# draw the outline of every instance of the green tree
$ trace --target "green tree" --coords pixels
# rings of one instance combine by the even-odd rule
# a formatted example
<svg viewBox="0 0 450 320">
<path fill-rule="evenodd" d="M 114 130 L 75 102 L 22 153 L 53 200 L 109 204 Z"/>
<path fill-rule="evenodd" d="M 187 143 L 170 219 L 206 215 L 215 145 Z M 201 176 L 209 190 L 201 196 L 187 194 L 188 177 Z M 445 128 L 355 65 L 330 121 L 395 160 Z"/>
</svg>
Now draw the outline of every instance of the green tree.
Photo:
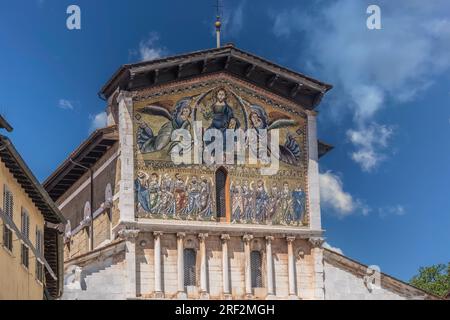
<svg viewBox="0 0 450 320">
<path fill-rule="evenodd" d="M 419 274 L 414 276 L 410 281 L 411 285 L 419 288 L 433 294 L 443 297 L 450 291 L 450 261 L 448 265 L 442 264 L 435 265 L 428 267 L 421 267 L 419 270 Z"/>
</svg>

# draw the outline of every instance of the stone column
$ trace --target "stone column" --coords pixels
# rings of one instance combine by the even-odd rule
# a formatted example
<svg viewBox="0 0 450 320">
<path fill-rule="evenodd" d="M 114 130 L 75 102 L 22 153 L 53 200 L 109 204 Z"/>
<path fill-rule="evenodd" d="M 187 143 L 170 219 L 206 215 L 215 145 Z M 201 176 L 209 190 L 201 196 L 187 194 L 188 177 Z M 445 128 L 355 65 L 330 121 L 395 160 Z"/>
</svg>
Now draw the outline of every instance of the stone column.
<svg viewBox="0 0 450 320">
<path fill-rule="evenodd" d="M 325 300 L 324 277 L 323 253 L 323 247 L 324 239 L 319 237 L 314 237 L 309 239 L 312 248 L 311 249 L 314 261 L 314 299 L 319 300 Z"/>
<path fill-rule="evenodd" d="M 155 232 L 153 233 L 154 237 L 154 261 L 155 283 L 155 298 L 163 298 L 164 294 L 162 290 L 162 282 L 161 261 L 161 236 L 164 234 L 161 232 Z"/>
<path fill-rule="evenodd" d="M 266 265 L 267 287 L 267 299 L 271 299 L 274 295 L 273 268 L 272 246 L 272 242 L 275 238 L 272 236 L 267 236 L 265 237 L 266 241 Z"/>
<path fill-rule="evenodd" d="M 126 284 L 126 299 L 134 299 L 137 297 L 137 293 L 136 274 L 136 240 L 139 234 L 139 230 L 133 229 L 123 229 L 118 232 L 119 237 L 125 240 L 126 252 L 125 254 L 127 279 Z M 107 290 L 107 287 L 104 289 Z"/>
<path fill-rule="evenodd" d="M 223 287 L 223 291 L 224 299 L 229 300 L 232 298 L 230 290 L 229 268 L 228 255 L 228 241 L 230 240 L 230 236 L 227 234 L 223 234 L 221 235 L 222 245 L 222 259 Z"/>
<path fill-rule="evenodd" d="M 120 164 L 119 201 L 120 221 L 129 222 L 135 222 L 134 183 L 134 169 L 133 128 L 132 113 L 133 115 L 133 105 L 131 93 L 127 91 L 120 91 L 117 100 L 119 107 L 119 122 L 118 126 L 119 136 L 120 156 L 119 154 Z"/>
<path fill-rule="evenodd" d="M 296 287 L 295 266 L 295 260 L 293 246 L 293 242 L 295 241 L 295 237 L 293 236 L 290 236 L 286 237 L 288 248 L 288 269 L 289 291 L 289 296 L 291 299 L 295 299 L 298 297 L 296 291 Z"/>
<path fill-rule="evenodd" d="M 245 263 L 245 291 L 247 299 L 252 299 L 253 297 L 252 289 L 251 276 L 251 262 L 250 243 L 253 238 L 253 236 L 247 234 L 243 236 L 244 245 Z"/>
<path fill-rule="evenodd" d="M 177 233 L 177 281 L 178 291 L 177 295 L 178 299 L 186 299 L 187 297 L 184 287 L 184 243 L 185 233 Z"/>
<path fill-rule="evenodd" d="M 205 233 L 199 233 L 198 237 L 200 241 L 200 290 L 201 298 L 204 299 L 209 299 L 209 295 L 207 291 L 207 265 L 206 246 L 205 241 L 209 234 Z"/>
<path fill-rule="evenodd" d="M 310 228 L 313 230 L 321 230 L 321 217 L 320 198 L 319 175 L 318 152 L 317 127 L 316 120 L 316 115 L 310 111 L 308 114 L 308 145 L 309 147 L 308 152 L 309 156 L 308 165 L 308 195 L 310 223 Z"/>
</svg>

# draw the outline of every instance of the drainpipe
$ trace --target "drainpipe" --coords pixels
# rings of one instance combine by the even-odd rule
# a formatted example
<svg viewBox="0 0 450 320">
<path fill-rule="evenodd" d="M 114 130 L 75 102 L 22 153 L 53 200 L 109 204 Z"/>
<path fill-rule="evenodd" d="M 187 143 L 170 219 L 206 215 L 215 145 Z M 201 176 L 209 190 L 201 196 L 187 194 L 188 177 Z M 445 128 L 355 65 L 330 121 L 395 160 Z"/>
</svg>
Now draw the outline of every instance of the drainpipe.
<svg viewBox="0 0 450 320">
<path fill-rule="evenodd" d="M 73 159 L 69 158 L 69 161 L 75 165 L 80 167 L 89 171 L 90 175 L 90 202 L 91 210 L 90 215 L 91 219 L 90 224 L 90 229 L 89 233 L 90 241 L 90 247 L 91 251 L 94 250 L 94 219 L 93 215 L 94 209 L 94 188 L 93 184 L 94 180 L 93 174 L 93 170 L 79 163 L 74 161 Z"/>
</svg>

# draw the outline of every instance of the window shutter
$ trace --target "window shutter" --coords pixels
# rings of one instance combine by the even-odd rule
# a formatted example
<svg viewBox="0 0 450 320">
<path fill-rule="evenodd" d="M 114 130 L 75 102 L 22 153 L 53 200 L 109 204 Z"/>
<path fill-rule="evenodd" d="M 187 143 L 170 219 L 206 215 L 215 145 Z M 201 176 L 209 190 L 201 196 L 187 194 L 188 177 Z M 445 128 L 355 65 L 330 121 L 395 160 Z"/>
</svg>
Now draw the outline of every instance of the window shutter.
<svg viewBox="0 0 450 320">
<path fill-rule="evenodd" d="M 3 209 L 5 213 L 6 214 L 11 218 L 13 218 L 13 204 L 14 202 L 12 193 L 11 193 L 6 185 L 4 185 L 3 200 Z"/>
</svg>

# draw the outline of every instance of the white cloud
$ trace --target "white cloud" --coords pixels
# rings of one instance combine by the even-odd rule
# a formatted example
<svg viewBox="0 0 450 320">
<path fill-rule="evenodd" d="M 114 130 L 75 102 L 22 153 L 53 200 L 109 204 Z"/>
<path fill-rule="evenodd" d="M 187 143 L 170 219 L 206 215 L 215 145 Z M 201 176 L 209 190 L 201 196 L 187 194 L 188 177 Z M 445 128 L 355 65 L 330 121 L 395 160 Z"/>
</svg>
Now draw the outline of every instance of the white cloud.
<svg viewBox="0 0 450 320">
<path fill-rule="evenodd" d="M 344 255 L 342 250 L 339 248 L 331 246 L 328 242 L 325 242 L 323 245 L 324 248 L 332 251 L 337 253 L 341 255 Z"/>
<path fill-rule="evenodd" d="M 247 1 L 242 1 L 235 9 L 229 12 L 229 13 L 224 20 L 224 24 L 226 32 L 231 36 L 235 36 L 242 30 L 244 21 L 244 15 L 243 17 L 244 7 Z"/>
<path fill-rule="evenodd" d="M 299 45 L 301 65 L 319 77 L 336 85 L 331 94 L 334 98 L 333 109 L 350 110 L 353 115 L 356 131 L 370 129 L 375 116 L 381 109 L 409 101 L 428 88 L 433 82 L 436 76 L 447 71 L 450 67 L 450 19 L 448 15 L 450 11 L 450 2 L 446 0 L 437 0 L 430 2 L 415 0 L 402 0 L 396 1 L 380 0 L 377 4 L 381 7 L 382 30 L 368 30 L 366 24 L 368 3 L 364 1 L 340 0 L 331 2 L 319 1 L 307 8 L 293 8 L 281 11 L 272 16 L 273 22 L 273 32 L 276 36 L 287 38 L 292 41 L 299 37 L 302 41 Z M 362 165 L 384 156 L 378 154 L 390 146 L 381 144 L 378 149 L 361 150 L 357 147 L 353 160 Z M 367 171 L 367 167 L 361 167 Z"/>
<path fill-rule="evenodd" d="M 91 132 L 97 129 L 103 128 L 107 126 L 107 116 L 106 112 L 101 112 L 95 115 L 90 115 L 89 117 L 91 121 L 90 130 Z"/>
<path fill-rule="evenodd" d="M 405 210 L 404 206 L 400 205 L 396 205 L 392 206 L 389 206 L 381 208 L 379 208 L 379 216 L 381 217 L 385 217 L 389 215 L 402 216 L 406 214 L 406 210 Z"/>
<path fill-rule="evenodd" d="M 381 151 L 388 146 L 388 142 L 394 131 L 392 126 L 380 125 L 373 123 L 371 125 L 355 130 L 347 130 L 347 136 L 351 143 L 355 146 L 356 150 L 351 153 L 351 158 L 360 165 L 363 171 L 369 172 L 376 168 L 380 163 L 386 159 L 386 155 Z"/>
<path fill-rule="evenodd" d="M 130 56 L 138 56 L 141 61 L 148 61 L 157 59 L 167 55 L 167 50 L 165 47 L 158 45 L 160 38 L 158 32 L 151 32 L 147 38 L 143 40 L 139 44 L 139 50 L 130 50 Z"/>
<path fill-rule="evenodd" d="M 349 193 L 344 191 L 343 183 L 340 177 L 330 171 L 328 171 L 319 175 L 320 189 L 321 204 L 325 207 L 330 209 L 341 218 L 343 218 L 356 213 L 360 213 L 364 215 L 368 214 L 370 210 L 361 200 L 355 198 Z"/>
<path fill-rule="evenodd" d="M 73 110 L 74 108 L 74 103 L 72 101 L 65 99 L 60 99 L 58 102 L 58 106 L 60 109 L 69 110 Z"/>
</svg>

